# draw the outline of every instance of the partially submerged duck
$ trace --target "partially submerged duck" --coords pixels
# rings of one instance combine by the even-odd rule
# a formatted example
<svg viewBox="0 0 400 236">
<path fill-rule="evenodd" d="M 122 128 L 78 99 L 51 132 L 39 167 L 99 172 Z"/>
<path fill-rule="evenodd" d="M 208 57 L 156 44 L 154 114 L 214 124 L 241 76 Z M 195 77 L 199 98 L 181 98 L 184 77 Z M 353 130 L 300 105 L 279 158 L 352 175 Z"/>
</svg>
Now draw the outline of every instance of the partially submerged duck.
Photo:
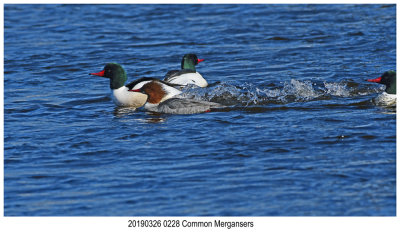
<svg viewBox="0 0 400 236">
<path fill-rule="evenodd" d="M 394 71 L 388 71 L 384 73 L 379 77 L 375 79 L 369 79 L 366 81 L 382 84 L 386 86 L 385 91 L 377 97 L 373 99 L 374 103 L 378 105 L 391 106 L 396 104 L 396 72 Z"/>
</svg>

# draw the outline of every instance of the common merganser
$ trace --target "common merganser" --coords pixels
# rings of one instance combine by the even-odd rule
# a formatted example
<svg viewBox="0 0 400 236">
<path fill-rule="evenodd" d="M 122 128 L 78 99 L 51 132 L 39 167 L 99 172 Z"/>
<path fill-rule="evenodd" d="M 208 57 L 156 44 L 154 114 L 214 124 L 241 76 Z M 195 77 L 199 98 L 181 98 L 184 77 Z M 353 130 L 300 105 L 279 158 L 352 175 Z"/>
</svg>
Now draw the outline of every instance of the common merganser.
<svg viewBox="0 0 400 236">
<path fill-rule="evenodd" d="M 195 66 L 200 62 L 205 60 L 203 59 L 198 59 L 197 55 L 193 54 L 187 54 L 183 56 L 181 63 L 181 70 L 174 70 L 167 72 L 167 73 L 164 78 L 164 81 L 173 84 L 184 86 L 191 84 L 198 85 L 196 86 L 203 87 L 207 87 L 208 85 L 207 81 L 202 77 L 200 73 L 197 72 Z"/>
<path fill-rule="evenodd" d="M 184 98 L 177 96 L 183 92 L 169 85 L 163 81 L 155 79 L 148 83 L 144 83 L 142 87 L 136 89 L 132 89 L 129 91 L 136 92 L 142 92 L 148 96 L 147 102 L 145 103 L 144 108 L 148 111 L 160 113 L 179 114 L 190 114 L 206 112 L 210 111 L 214 108 L 222 108 L 223 106 L 217 103 L 210 102 Z"/>
<path fill-rule="evenodd" d="M 395 105 L 396 103 L 396 72 L 394 71 L 388 71 L 380 75 L 382 76 L 375 79 L 368 79 L 367 81 L 386 85 L 386 87 L 385 91 L 373 100 L 377 105 L 383 105 L 388 106 Z"/>
<path fill-rule="evenodd" d="M 115 104 L 119 106 L 131 106 L 137 108 L 142 106 L 146 103 L 147 97 L 145 94 L 141 93 L 133 92 L 128 91 L 136 86 L 141 87 L 148 80 L 140 79 L 142 80 L 137 80 L 126 85 L 124 85 L 127 80 L 127 76 L 125 71 L 122 66 L 116 63 L 109 63 L 105 65 L 103 70 L 97 73 L 90 73 L 90 75 L 94 75 L 103 77 L 110 78 L 110 87 L 112 91 L 112 98 Z"/>
</svg>

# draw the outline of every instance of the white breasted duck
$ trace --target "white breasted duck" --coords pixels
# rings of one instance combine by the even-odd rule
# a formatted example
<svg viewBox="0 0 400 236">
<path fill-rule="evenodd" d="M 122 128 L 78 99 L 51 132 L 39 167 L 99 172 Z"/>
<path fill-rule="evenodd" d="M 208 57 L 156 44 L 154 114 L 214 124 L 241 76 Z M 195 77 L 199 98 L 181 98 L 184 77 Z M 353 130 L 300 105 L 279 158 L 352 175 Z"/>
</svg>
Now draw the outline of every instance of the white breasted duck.
<svg viewBox="0 0 400 236">
<path fill-rule="evenodd" d="M 174 70 L 170 71 L 165 75 L 164 80 L 165 81 L 172 84 L 184 86 L 192 84 L 196 85 L 200 87 L 207 87 L 208 85 L 207 81 L 202 77 L 200 73 L 197 72 L 195 66 L 200 62 L 205 60 L 203 59 L 198 59 L 197 55 L 193 54 L 187 54 L 183 56 L 181 63 L 181 70 Z"/>
<path fill-rule="evenodd" d="M 190 114 L 208 112 L 215 108 L 222 108 L 223 106 L 217 103 L 192 99 L 177 97 L 182 92 L 162 81 L 155 79 L 154 78 L 151 82 L 143 84 L 143 86 L 139 88 L 135 89 L 131 89 L 130 91 L 135 92 L 141 92 L 149 96 L 144 107 L 148 111 L 160 113 L 179 114 Z"/>
<path fill-rule="evenodd" d="M 142 106 L 146 103 L 147 97 L 144 93 L 133 93 L 128 90 L 132 89 L 136 86 L 141 87 L 143 83 L 150 82 L 144 79 L 137 80 L 126 85 L 125 84 L 127 77 L 126 73 L 122 66 L 116 63 L 107 63 L 102 71 L 95 73 L 90 73 L 90 75 L 94 75 L 103 77 L 110 78 L 110 87 L 112 91 L 112 98 L 115 104 L 119 106 L 131 106 L 137 108 Z"/>
<path fill-rule="evenodd" d="M 394 71 L 388 71 L 380 75 L 382 76 L 375 79 L 369 79 L 366 81 L 382 84 L 384 84 L 386 87 L 385 91 L 373 100 L 376 104 L 381 105 L 389 106 L 397 104 L 396 103 L 396 72 Z"/>
</svg>

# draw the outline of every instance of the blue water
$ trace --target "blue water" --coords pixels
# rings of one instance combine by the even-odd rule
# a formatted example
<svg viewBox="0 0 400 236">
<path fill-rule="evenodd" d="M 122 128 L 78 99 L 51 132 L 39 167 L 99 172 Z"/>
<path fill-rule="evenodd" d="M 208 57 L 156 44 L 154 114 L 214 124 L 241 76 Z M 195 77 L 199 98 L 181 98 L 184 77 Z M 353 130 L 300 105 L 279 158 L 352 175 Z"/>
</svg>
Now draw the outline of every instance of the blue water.
<svg viewBox="0 0 400 236">
<path fill-rule="evenodd" d="M 9 216 L 307 216 L 394 216 L 396 212 L 396 108 L 376 106 L 371 100 L 384 90 L 384 86 L 364 81 L 380 76 L 385 70 L 396 70 L 396 5 L 44 5 L 5 5 L 4 9 L 4 215 Z M 163 77 L 168 70 L 179 69 L 181 57 L 187 53 L 195 53 L 206 60 L 196 67 L 212 86 L 205 88 L 189 88 L 184 90 L 184 95 L 224 104 L 227 108 L 214 112 L 190 115 L 151 114 L 140 109 L 118 108 L 111 102 L 109 80 L 87 74 L 100 71 L 107 62 L 118 62 L 126 69 L 129 82 L 144 76 Z"/>
</svg>

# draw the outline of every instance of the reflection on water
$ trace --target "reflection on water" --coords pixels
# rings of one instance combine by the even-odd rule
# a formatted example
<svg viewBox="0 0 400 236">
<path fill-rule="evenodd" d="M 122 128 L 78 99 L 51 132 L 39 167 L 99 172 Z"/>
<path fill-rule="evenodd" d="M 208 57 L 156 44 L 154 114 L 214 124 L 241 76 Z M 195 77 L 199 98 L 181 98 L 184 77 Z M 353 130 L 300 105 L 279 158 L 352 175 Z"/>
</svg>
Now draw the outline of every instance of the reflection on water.
<svg viewBox="0 0 400 236">
<path fill-rule="evenodd" d="M 162 123 L 166 121 L 166 118 L 164 117 L 148 117 L 150 118 L 146 118 L 144 121 L 147 123 Z"/>
<path fill-rule="evenodd" d="M 115 117 L 120 118 L 124 116 L 130 115 L 134 113 L 135 113 L 136 109 L 137 108 L 131 107 L 115 107 L 114 111 L 113 113 Z"/>
<path fill-rule="evenodd" d="M 382 109 L 380 109 L 382 114 L 396 114 L 396 106 L 397 108 L 396 104 L 392 104 L 388 106 L 384 105 L 377 105 Z"/>
<path fill-rule="evenodd" d="M 151 112 L 144 112 L 145 116 L 142 116 L 145 118 L 137 118 L 141 116 L 143 112 L 143 108 L 125 107 L 115 107 L 113 113 L 116 118 L 120 118 L 127 117 L 139 122 L 140 123 L 161 123 L 166 121 L 166 115 L 164 114 L 155 113 Z"/>
</svg>

